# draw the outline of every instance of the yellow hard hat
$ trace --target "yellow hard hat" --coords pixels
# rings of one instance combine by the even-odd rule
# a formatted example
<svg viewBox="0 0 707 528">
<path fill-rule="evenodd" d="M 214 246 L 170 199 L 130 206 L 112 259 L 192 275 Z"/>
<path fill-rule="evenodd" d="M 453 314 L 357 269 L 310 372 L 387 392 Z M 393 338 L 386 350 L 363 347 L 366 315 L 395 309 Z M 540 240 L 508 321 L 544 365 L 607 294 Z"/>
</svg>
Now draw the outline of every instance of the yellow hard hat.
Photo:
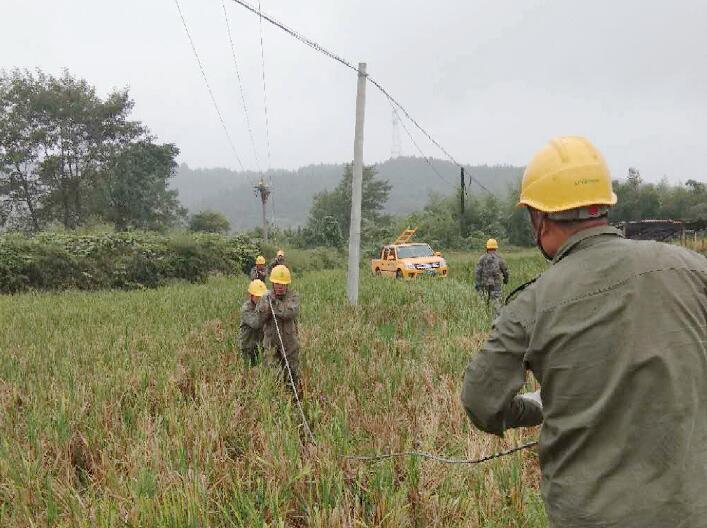
<svg viewBox="0 0 707 528">
<path fill-rule="evenodd" d="M 486 249 L 498 249 L 498 243 L 496 239 L 491 238 L 490 240 L 489 238 L 486 244 Z"/>
<path fill-rule="evenodd" d="M 286 266 L 282 265 L 276 265 L 272 270 L 270 276 L 270 281 L 275 284 L 282 284 L 287 285 L 291 283 L 291 274 L 289 270 Z"/>
<path fill-rule="evenodd" d="M 538 151 L 527 166 L 522 181 L 519 205 L 533 208 L 545 213 L 555 213 L 594 206 L 606 206 L 599 210 L 605 213 L 607 206 L 616 205 L 617 198 L 612 189 L 610 173 L 601 153 L 585 138 L 573 136 L 553 138 L 548 144 Z M 588 217 L 596 216 L 592 211 Z"/>
<path fill-rule="evenodd" d="M 278 257 L 283 256 L 284 258 L 285 254 L 284 251 L 280 249 L 279 251 L 278 249 L 276 256 Z"/>
<path fill-rule="evenodd" d="M 266 260 L 264 256 L 261 255 L 257 257 L 255 262 L 257 266 L 258 265 L 264 265 L 266 264 Z"/>
<path fill-rule="evenodd" d="M 267 288 L 264 282 L 258 279 L 251 281 L 248 288 L 248 293 L 253 296 L 260 297 L 266 293 Z"/>
</svg>

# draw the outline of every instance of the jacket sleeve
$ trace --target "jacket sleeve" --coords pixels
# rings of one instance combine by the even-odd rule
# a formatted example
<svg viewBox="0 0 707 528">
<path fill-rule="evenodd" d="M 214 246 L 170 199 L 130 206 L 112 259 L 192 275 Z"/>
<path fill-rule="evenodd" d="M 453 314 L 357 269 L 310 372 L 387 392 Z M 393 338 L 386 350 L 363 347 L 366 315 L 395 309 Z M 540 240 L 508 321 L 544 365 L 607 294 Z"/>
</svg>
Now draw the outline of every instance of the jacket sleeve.
<svg viewBox="0 0 707 528">
<path fill-rule="evenodd" d="M 251 280 L 259 279 L 258 274 L 256 267 L 252 267 L 250 271 L 249 276 Z"/>
<path fill-rule="evenodd" d="M 504 284 L 507 284 L 509 280 L 509 273 L 507 265 L 504 259 L 500 258 L 499 266 L 503 277 Z"/>
<path fill-rule="evenodd" d="M 514 319 L 512 313 L 505 309 L 496 320 L 489 338 L 481 350 L 472 358 L 465 371 L 461 400 L 464 408 L 472 423 L 481 430 L 501 436 L 506 429 L 539 425 L 542 421 L 542 408 L 533 402 L 516 396 L 525 382 L 525 370 L 524 356 L 529 338 L 520 322 Z"/>
<path fill-rule="evenodd" d="M 264 317 L 258 310 L 254 308 L 249 308 L 246 304 L 241 308 L 240 317 L 241 322 L 245 324 L 254 329 L 258 329 L 262 327 L 264 322 Z"/>
<path fill-rule="evenodd" d="M 270 319 L 272 315 L 271 312 L 268 300 L 271 293 L 268 291 L 260 298 L 256 306 L 256 311 L 261 319 L 263 325 L 265 321 Z"/>
<path fill-rule="evenodd" d="M 293 293 L 281 300 L 273 297 L 273 301 L 272 304 L 274 312 L 279 319 L 288 320 L 292 320 L 297 318 L 299 314 L 299 303 L 298 296 Z"/>
</svg>

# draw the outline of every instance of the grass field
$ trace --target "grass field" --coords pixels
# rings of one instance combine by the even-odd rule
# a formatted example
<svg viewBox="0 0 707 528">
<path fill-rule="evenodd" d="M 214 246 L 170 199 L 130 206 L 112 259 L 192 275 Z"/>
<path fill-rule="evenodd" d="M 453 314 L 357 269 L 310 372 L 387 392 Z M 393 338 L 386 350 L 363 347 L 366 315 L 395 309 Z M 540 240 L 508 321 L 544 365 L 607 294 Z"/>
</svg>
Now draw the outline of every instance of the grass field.
<svg viewBox="0 0 707 528">
<path fill-rule="evenodd" d="M 354 310 L 345 303 L 343 270 L 295 274 L 293 285 L 303 302 L 300 330 L 305 409 L 318 445 L 302 445 L 297 411 L 273 372 L 264 367 L 246 368 L 236 350 L 237 310 L 245 290 L 246 278 L 213 278 L 205 285 L 176 285 L 151 291 L 43 294 L 0 298 L 0 527 L 37 526 L 207 527 L 211 526 L 414 527 L 442 526 L 539 527 L 547 525 L 537 489 L 539 475 L 535 453 L 526 451 L 476 467 L 447 466 L 411 458 L 370 464 L 341 459 L 341 455 L 417 449 L 458 457 L 475 457 L 533 439 L 537 430 L 515 430 L 502 440 L 473 430 L 458 403 L 464 366 L 485 337 L 490 321 L 468 278 L 472 255 L 449 255 L 453 276 L 445 281 L 404 282 L 363 276 L 360 309 Z M 513 286 L 535 275 L 544 265 L 533 252 L 508 255 Z"/>
</svg>

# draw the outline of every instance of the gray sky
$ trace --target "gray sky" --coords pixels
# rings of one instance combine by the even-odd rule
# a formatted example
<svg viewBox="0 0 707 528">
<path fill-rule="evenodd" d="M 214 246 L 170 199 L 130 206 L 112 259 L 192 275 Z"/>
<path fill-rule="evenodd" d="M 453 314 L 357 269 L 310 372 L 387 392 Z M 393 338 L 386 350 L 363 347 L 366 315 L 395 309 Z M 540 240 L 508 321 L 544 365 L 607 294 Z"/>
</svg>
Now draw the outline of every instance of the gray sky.
<svg viewBox="0 0 707 528">
<path fill-rule="evenodd" d="M 646 180 L 657 181 L 665 174 L 673 181 L 707 177 L 707 2 L 700 0 L 528 0 L 261 0 L 263 10 L 353 62 L 366 61 L 370 72 L 461 162 L 525 164 L 534 151 L 553 135 L 582 134 L 603 150 L 615 177 L 623 177 L 630 165 L 638 167 Z M 177 143 L 183 161 L 192 166 L 237 166 L 203 84 L 173 0 L 3 0 L 0 21 L 0 68 L 40 68 L 56 74 L 64 67 L 95 84 L 103 95 L 113 87 L 129 86 L 136 103 L 134 117 L 145 122 L 161 141 Z M 356 75 L 263 22 L 272 167 L 295 168 L 308 163 L 345 161 L 352 157 Z M 256 167 L 240 101 L 220 0 L 179 0 L 217 99 L 246 169 Z M 258 18 L 226 0 L 261 166 L 266 167 Z M 369 84 L 366 124 L 365 162 L 388 159 L 391 146 L 391 110 L 381 95 Z M 415 136 L 426 155 L 443 157 L 427 140 Z M 401 130 L 403 154 L 418 154 L 405 133 Z"/>
</svg>

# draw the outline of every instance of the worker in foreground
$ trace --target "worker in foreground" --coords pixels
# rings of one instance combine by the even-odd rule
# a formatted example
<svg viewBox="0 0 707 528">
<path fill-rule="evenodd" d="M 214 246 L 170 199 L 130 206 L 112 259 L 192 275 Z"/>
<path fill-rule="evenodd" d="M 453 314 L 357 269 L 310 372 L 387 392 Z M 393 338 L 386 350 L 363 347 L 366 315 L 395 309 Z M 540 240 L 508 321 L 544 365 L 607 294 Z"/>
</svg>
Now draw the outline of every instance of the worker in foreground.
<svg viewBox="0 0 707 528">
<path fill-rule="evenodd" d="M 267 276 L 266 261 L 264 256 L 260 255 L 256 258 L 255 265 L 251 269 L 249 275 L 251 280 L 259 280 L 264 282 L 266 280 Z"/>
<path fill-rule="evenodd" d="M 616 203 L 607 167 L 600 153 L 583 137 L 555 138 L 537 153 L 525 170 L 519 203 L 528 209 L 537 246 L 553 265 L 503 309 L 481 351 L 472 358 L 465 372 L 461 401 L 471 421 L 482 430 L 501 436 L 509 428 L 540 425 L 539 458 L 542 474 L 542 492 L 552 528 L 645 528 L 660 527 L 707 528 L 707 259 L 677 246 L 649 241 L 629 241 L 607 223 L 607 210 Z M 518 395 L 526 380 L 526 370 L 530 370 L 541 385 L 539 393 Z"/>
<path fill-rule="evenodd" d="M 267 269 L 267 274 L 270 275 L 275 267 L 280 265 L 285 266 L 285 254 L 283 250 L 279 249 L 276 254 L 276 257 L 268 264 Z"/>
<path fill-rule="evenodd" d="M 263 345 L 263 325 L 264 319 L 256 310 L 257 304 L 261 297 L 266 293 L 267 289 L 265 283 L 260 280 L 256 279 L 250 282 L 248 289 L 248 298 L 241 307 L 240 314 L 239 339 L 239 347 L 243 356 L 245 361 L 251 366 L 256 365 Z"/>
<path fill-rule="evenodd" d="M 496 239 L 490 238 L 486 244 L 486 252 L 480 259 L 476 267 L 475 274 L 475 289 L 486 299 L 487 309 L 492 302 L 497 314 L 502 306 L 502 284 L 507 284 L 509 279 L 508 268 L 503 258 L 498 255 L 498 243 Z"/>
<path fill-rule="evenodd" d="M 257 310 L 264 321 L 264 346 L 267 361 L 282 368 L 284 381 L 288 387 L 292 388 L 292 383 L 299 394 L 299 348 L 297 320 L 300 308 L 298 296 L 290 287 L 291 281 L 291 275 L 289 269 L 281 264 L 274 267 L 270 275 L 272 290 L 263 295 L 257 305 Z M 287 369 L 288 365 L 293 380 L 290 380 Z"/>
</svg>

